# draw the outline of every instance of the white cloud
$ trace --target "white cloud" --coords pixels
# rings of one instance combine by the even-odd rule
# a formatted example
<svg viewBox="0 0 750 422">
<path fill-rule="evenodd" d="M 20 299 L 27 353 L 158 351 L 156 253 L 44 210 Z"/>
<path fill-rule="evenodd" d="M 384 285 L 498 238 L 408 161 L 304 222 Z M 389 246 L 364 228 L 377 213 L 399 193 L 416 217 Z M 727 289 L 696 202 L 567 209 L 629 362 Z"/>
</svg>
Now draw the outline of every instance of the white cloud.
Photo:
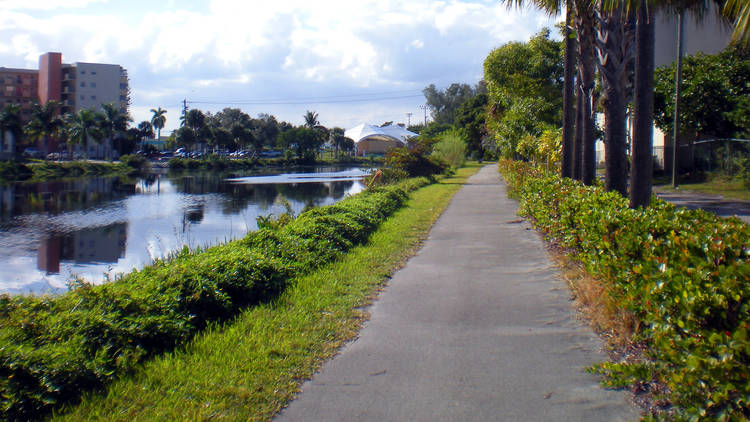
<svg viewBox="0 0 750 422">
<path fill-rule="evenodd" d="M 81 8 L 94 3 L 105 3 L 109 0 L 30 0 L 0 0 L 0 10 L 51 10 L 65 8 Z"/>
<path fill-rule="evenodd" d="M 120 64 L 127 68 L 131 79 L 134 118 L 138 121 L 148 118 L 140 113 L 158 105 L 172 107 L 173 122 L 176 126 L 179 102 L 184 98 L 210 99 L 215 102 L 264 98 L 306 98 L 344 93 L 379 92 L 407 88 L 417 92 L 430 83 L 445 87 L 452 82 L 476 82 L 481 76 L 483 59 L 491 49 L 507 41 L 526 39 L 550 21 L 540 13 L 510 10 L 496 1 L 447 0 L 443 1 L 414 0 L 410 1 L 381 0 L 336 1 L 280 0 L 268 2 L 238 2 L 234 0 L 212 0 L 207 4 L 185 1 L 152 5 L 144 0 L 129 6 L 127 2 L 109 2 L 106 7 L 92 7 L 98 2 L 91 0 L 69 0 L 65 13 L 56 13 L 53 0 L 17 1 L 0 0 L 0 8 L 9 10 L 0 16 L 0 37 L 11 41 L 0 49 L 0 63 L 13 67 L 36 67 L 39 54 L 48 51 L 61 51 L 66 62 L 89 61 Z M 270 112 L 284 119 L 301 120 L 300 107 L 252 106 L 251 113 Z M 326 105 L 325 109 L 346 121 L 352 113 L 381 115 L 360 104 L 356 106 Z M 370 104 L 372 109 L 393 111 L 411 107 L 416 116 L 421 99 L 416 98 L 385 106 Z M 33 2 L 38 12 L 19 5 Z"/>
</svg>

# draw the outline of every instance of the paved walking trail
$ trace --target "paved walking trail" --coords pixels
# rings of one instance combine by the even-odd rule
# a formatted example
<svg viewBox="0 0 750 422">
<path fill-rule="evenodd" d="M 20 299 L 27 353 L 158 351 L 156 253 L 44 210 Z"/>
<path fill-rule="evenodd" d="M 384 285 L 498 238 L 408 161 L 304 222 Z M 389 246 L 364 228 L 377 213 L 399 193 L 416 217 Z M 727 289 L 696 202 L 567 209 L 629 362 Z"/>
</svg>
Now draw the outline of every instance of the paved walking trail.
<svg viewBox="0 0 750 422">
<path fill-rule="evenodd" d="M 495 165 L 485 166 L 459 191 L 431 231 L 422 250 L 397 272 L 370 310 L 371 318 L 364 326 L 358 339 L 344 347 L 312 380 L 304 384 L 302 393 L 275 419 L 279 421 L 602 421 L 638 420 L 638 411 L 629 403 L 625 392 L 601 389 L 596 376 L 584 372 L 586 366 L 606 359 L 600 340 L 575 317 L 566 285 L 558 276 L 538 235 L 516 216 L 517 202 L 508 199 Z"/>
</svg>

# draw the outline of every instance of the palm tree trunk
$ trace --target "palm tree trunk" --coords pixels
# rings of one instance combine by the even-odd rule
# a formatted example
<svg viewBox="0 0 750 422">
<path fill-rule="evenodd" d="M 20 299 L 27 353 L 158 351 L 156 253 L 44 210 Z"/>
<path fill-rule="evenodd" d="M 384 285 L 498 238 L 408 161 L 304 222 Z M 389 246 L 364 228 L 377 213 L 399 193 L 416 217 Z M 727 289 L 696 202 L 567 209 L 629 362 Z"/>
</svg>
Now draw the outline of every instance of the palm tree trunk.
<svg viewBox="0 0 750 422">
<path fill-rule="evenodd" d="M 628 62 L 632 56 L 632 40 L 631 25 L 624 17 L 621 10 L 615 10 L 610 12 L 599 10 L 599 32 L 597 38 L 597 46 L 599 53 L 599 67 L 605 99 L 605 152 L 606 156 L 605 177 L 605 189 L 609 191 L 616 191 L 623 195 L 627 195 L 627 185 L 626 126 L 625 122 L 627 102 L 626 97 L 626 74 Z"/>
<path fill-rule="evenodd" d="M 652 7 L 648 6 L 646 0 L 642 0 L 637 19 L 635 44 L 636 44 L 634 109 L 632 155 L 632 168 L 630 180 L 630 200 L 629 204 L 630 208 L 646 207 L 650 204 L 653 167 L 652 149 L 653 145 L 653 113 L 654 59 L 655 39 Z"/>
<path fill-rule="evenodd" d="M 564 70 L 563 93 L 562 154 L 561 173 L 562 177 L 574 177 L 574 164 L 576 160 L 574 157 L 574 122 L 575 116 L 573 107 L 574 95 L 574 69 L 576 60 L 575 57 L 575 39 L 571 33 L 573 6 L 573 0 L 566 0 L 565 43 Z"/>
<path fill-rule="evenodd" d="M 576 108 L 575 113 L 576 117 L 575 136 L 574 142 L 573 177 L 577 180 L 582 180 L 583 172 L 583 118 L 582 113 L 583 107 L 582 103 L 583 99 L 580 76 L 576 83 Z"/>
<path fill-rule="evenodd" d="M 576 26 L 579 38 L 579 79 L 581 80 L 579 96 L 581 96 L 581 156 L 580 180 L 587 185 L 592 185 L 595 180 L 596 162 L 595 145 L 595 125 L 593 113 L 593 94 L 595 83 L 595 45 L 593 3 L 581 1 L 577 11 Z"/>
</svg>

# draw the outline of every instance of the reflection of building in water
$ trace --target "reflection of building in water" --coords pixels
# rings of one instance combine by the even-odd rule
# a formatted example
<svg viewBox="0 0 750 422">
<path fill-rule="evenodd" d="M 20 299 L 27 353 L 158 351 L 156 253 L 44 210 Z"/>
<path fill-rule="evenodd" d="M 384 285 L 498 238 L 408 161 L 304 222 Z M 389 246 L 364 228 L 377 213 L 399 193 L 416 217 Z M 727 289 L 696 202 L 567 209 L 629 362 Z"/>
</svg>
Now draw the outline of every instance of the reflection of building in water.
<svg viewBox="0 0 750 422">
<path fill-rule="evenodd" d="M 11 185 L 0 185 L 0 221 L 10 221 L 13 215 L 13 211 L 15 204 L 15 188 Z"/>
<path fill-rule="evenodd" d="M 71 234 L 61 235 L 52 235 L 42 241 L 38 249 L 38 269 L 50 273 L 59 273 L 60 261 L 72 261 L 78 264 L 101 263 L 115 263 L 120 258 L 124 257 L 127 238 L 127 223 L 116 223 L 107 226 L 83 229 Z"/>
</svg>

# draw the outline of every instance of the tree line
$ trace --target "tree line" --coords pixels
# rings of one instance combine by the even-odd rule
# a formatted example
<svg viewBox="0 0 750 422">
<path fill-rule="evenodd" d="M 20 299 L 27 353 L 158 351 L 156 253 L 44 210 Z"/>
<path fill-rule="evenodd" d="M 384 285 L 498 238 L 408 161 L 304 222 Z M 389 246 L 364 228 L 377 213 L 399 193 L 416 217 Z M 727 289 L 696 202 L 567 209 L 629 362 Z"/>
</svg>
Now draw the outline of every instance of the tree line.
<svg viewBox="0 0 750 422">
<path fill-rule="evenodd" d="M 42 147 L 42 155 L 46 157 L 53 142 L 62 142 L 70 152 L 77 147 L 83 151 L 83 158 L 87 158 L 89 146 L 106 144 L 107 158 L 111 158 L 112 149 L 124 154 L 149 148 L 143 141 L 155 137 L 161 140 L 161 131 L 167 122 L 167 110 L 160 107 L 151 110 L 152 118 L 131 127 L 132 117 L 112 103 L 102 104 L 101 110 L 83 109 L 73 113 L 60 114 L 61 103 L 49 100 L 46 104 L 32 103 L 28 122 L 23 122 L 20 105 L 7 104 L 0 112 L 0 134 L 5 142 L 6 134 L 11 134 L 16 141 L 16 157 L 23 147 L 39 143 Z M 278 121 L 273 115 L 261 114 L 255 119 L 237 108 L 226 108 L 214 114 L 196 109 L 189 110 L 180 117 L 180 127 L 166 140 L 170 148 L 182 147 L 192 150 L 251 150 L 259 152 L 266 148 L 280 148 L 292 150 L 299 159 L 311 159 L 323 144 L 328 143 L 334 148 L 336 155 L 354 150 L 354 142 L 344 136 L 344 129 L 336 127 L 329 129 L 320 125 L 317 112 L 309 111 L 304 115 L 305 124 L 298 127 L 284 121 Z"/>
</svg>

